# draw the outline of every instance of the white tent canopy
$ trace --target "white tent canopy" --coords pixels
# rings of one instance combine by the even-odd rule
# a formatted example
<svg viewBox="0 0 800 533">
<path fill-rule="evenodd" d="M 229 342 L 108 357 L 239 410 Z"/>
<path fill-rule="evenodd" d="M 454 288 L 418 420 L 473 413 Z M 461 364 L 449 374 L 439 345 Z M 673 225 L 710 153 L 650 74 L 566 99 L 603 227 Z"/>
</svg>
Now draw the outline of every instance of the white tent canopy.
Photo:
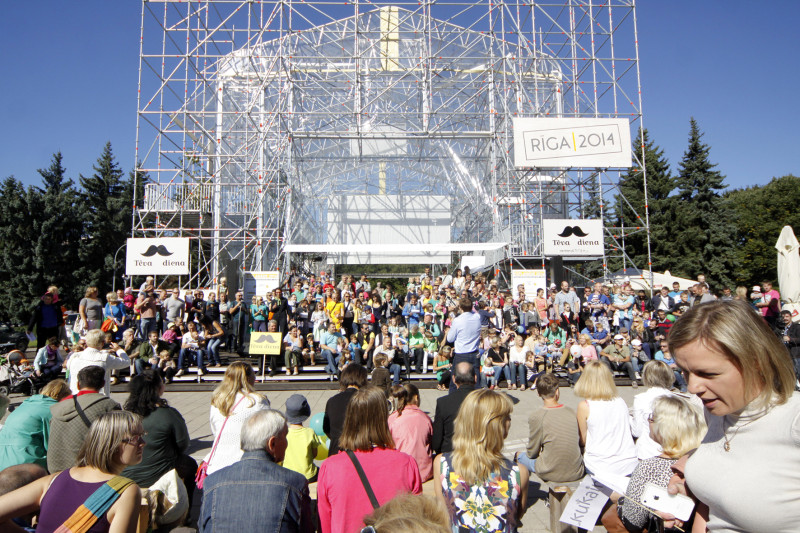
<svg viewBox="0 0 800 533">
<path fill-rule="evenodd" d="M 782 299 L 787 302 L 792 303 L 800 303 L 800 255 L 798 252 L 800 246 L 791 226 L 788 225 L 783 227 L 775 247 L 777 250 L 777 266 L 779 286 Z"/>
<path fill-rule="evenodd" d="M 651 273 L 649 270 L 627 269 L 624 271 L 618 271 L 612 275 L 609 281 L 616 283 L 620 283 L 628 281 L 635 290 L 640 290 L 651 291 Z M 662 286 L 666 286 L 671 290 L 674 282 L 678 282 L 681 290 L 685 290 L 697 283 L 696 281 L 671 275 L 669 271 L 665 271 L 664 273 L 652 272 L 652 290 L 659 290 Z"/>
</svg>

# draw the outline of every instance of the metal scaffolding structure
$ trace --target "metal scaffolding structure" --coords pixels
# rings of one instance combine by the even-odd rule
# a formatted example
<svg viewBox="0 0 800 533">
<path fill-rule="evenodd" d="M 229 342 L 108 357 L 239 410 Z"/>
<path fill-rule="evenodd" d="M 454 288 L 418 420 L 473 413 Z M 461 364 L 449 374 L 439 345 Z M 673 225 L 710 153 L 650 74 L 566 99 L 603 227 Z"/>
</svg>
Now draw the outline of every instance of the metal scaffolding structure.
<svg viewBox="0 0 800 533">
<path fill-rule="evenodd" d="M 646 211 L 639 228 L 617 228 L 604 215 L 606 200 L 616 193 L 621 169 L 554 169 L 520 170 L 513 167 L 513 117 L 594 117 L 627 119 L 635 131 L 642 127 L 635 0 L 551 0 L 547 2 L 424 0 L 386 2 L 314 0 L 142 0 L 136 160 L 139 174 L 148 176 L 142 208 L 134 211 L 133 236 L 180 236 L 192 238 L 193 267 L 187 285 L 213 285 L 219 276 L 237 277 L 244 270 L 289 270 L 295 258 L 283 252 L 284 244 L 326 244 L 327 210 L 332 199 L 349 195 L 442 196 L 451 198 L 451 242 L 509 242 L 490 260 L 525 259 L 543 263 L 540 222 L 545 218 L 581 218 L 591 209 L 606 220 L 607 255 L 625 256 L 623 234 L 649 230 Z M 644 169 L 642 153 L 636 154 L 634 166 Z"/>
</svg>

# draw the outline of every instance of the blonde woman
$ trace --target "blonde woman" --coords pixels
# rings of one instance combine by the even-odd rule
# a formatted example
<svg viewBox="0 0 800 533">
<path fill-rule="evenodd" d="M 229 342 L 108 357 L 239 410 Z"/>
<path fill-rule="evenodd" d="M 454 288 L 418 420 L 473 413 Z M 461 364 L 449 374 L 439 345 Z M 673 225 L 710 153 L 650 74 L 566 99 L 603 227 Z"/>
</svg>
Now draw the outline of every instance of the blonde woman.
<svg viewBox="0 0 800 533">
<path fill-rule="evenodd" d="M 214 440 L 212 451 L 203 459 L 208 464 L 207 471 L 208 475 L 234 463 L 240 459 L 243 453 L 240 447 L 240 433 L 244 422 L 257 411 L 271 408 L 268 398 L 254 391 L 255 374 L 251 366 L 244 362 L 238 361 L 233 363 L 227 368 L 222 382 L 215 390 L 212 396 L 210 414 L 210 425 Z"/>
<path fill-rule="evenodd" d="M 671 468 L 679 458 L 698 447 L 706 433 L 707 427 L 700 409 L 692 405 L 684 398 L 673 396 L 662 396 L 653 401 L 652 412 L 648 418 L 650 436 L 660 446 L 661 454 L 640 461 L 633 472 L 626 491 L 626 496 L 622 497 L 606 511 L 601 520 L 609 533 L 622 533 L 642 531 L 646 527 L 650 532 L 658 529 L 649 527 L 650 520 L 653 515 L 639 505 L 646 485 L 651 483 L 657 486 L 666 488 L 673 474 Z"/>
<path fill-rule="evenodd" d="M 526 467 L 514 463 L 503 456 L 502 449 L 509 429 L 513 404 L 507 395 L 487 389 L 479 389 L 470 393 L 462 404 L 455 422 L 452 452 L 439 455 L 434 461 L 434 476 L 437 496 L 449 512 L 454 531 L 460 529 L 488 531 L 516 532 L 518 523 L 526 509 L 529 473 Z M 473 502 L 484 502 L 480 506 Z"/>
<path fill-rule="evenodd" d="M 104 414 L 95 420 L 91 425 L 74 467 L 42 478 L 0 497 L 0 525 L 12 531 L 11 519 L 21 517 L 38 511 L 37 531 L 77 531 L 75 519 L 86 528 L 79 531 L 107 532 L 112 531 L 136 531 L 141 503 L 141 493 L 137 484 L 119 475 L 125 467 L 141 462 L 145 440 L 145 436 L 140 416 L 124 411 L 113 411 Z M 92 496 L 106 484 L 111 488 L 102 498 Z M 64 528 L 69 518 L 69 529 Z"/>
<path fill-rule="evenodd" d="M 80 300 L 78 311 L 83 324 L 82 330 L 87 331 L 100 328 L 103 318 L 103 305 L 100 299 L 98 298 L 99 292 L 97 287 L 91 286 L 86 289 L 84 298 Z"/>
<path fill-rule="evenodd" d="M 597 352 L 595 348 L 592 344 L 592 340 L 590 335 L 584 333 L 579 335 L 579 344 L 581 352 L 580 352 L 583 362 L 593 361 L 597 361 L 598 357 Z"/>
<path fill-rule="evenodd" d="M 575 387 L 575 394 L 585 399 L 578 404 L 577 415 L 581 445 L 585 447 L 584 462 L 587 472 L 594 474 L 606 473 L 621 476 L 629 476 L 637 465 L 637 453 L 631 433 L 628 408 L 624 400 L 620 398 L 610 370 L 598 361 L 590 361 L 586 365 Z"/>
</svg>

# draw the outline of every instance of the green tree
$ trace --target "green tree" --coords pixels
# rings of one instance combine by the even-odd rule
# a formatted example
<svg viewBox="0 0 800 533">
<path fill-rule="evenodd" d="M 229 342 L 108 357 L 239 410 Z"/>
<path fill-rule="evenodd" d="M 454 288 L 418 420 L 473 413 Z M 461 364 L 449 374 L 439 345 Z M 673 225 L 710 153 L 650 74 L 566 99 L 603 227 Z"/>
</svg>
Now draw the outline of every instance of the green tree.
<svg viewBox="0 0 800 533">
<path fill-rule="evenodd" d="M 736 254 L 737 262 L 740 266 L 735 275 L 737 284 L 751 286 L 765 279 L 773 281 L 777 281 L 777 253 L 774 246 L 784 225 L 792 226 L 796 234 L 800 235 L 800 178 L 792 175 L 788 175 L 778 178 L 774 178 L 766 185 L 734 190 L 725 195 L 726 200 L 735 213 L 736 239 Z"/>
<path fill-rule="evenodd" d="M 651 246 L 652 270 L 663 271 L 673 268 L 670 233 L 675 219 L 675 201 L 671 195 L 675 189 L 675 178 L 672 177 L 669 164 L 662 149 L 650 139 L 648 130 L 638 133 L 633 145 L 634 154 L 640 159 L 644 148 L 644 166 L 638 165 L 621 177 L 619 184 L 619 194 L 615 195 L 614 211 L 620 222 L 625 228 L 625 249 L 635 266 L 641 269 L 649 269 L 647 257 L 647 236 L 645 230 L 645 207 L 644 180 L 645 174 L 647 179 L 648 205 Z"/>
<path fill-rule="evenodd" d="M 703 272 L 713 288 L 731 284 L 736 267 L 734 213 L 719 193 L 725 188 L 724 177 L 709 160 L 710 147 L 702 141 L 703 135 L 693 117 L 690 121 L 689 143 L 680 164 L 677 178 L 678 194 L 677 219 L 673 227 L 672 254 L 675 259 L 673 274 L 692 278 Z"/>
<path fill-rule="evenodd" d="M 82 288 L 78 286 L 72 272 L 78 261 L 78 249 L 81 243 L 82 225 L 78 207 L 78 195 L 72 180 L 67 178 L 61 151 L 53 155 L 49 168 L 37 170 L 43 181 L 43 188 L 36 189 L 35 199 L 38 205 L 35 209 L 37 233 L 33 242 L 33 258 L 35 271 L 40 281 L 38 285 L 42 291 L 49 285 L 59 286 L 61 298 L 72 308 L 77 308 L 77 302 L 82 294 Z"/>
<path fill-rule="evenodd" d="M 124 174 L 115 159 L 110 142 L 105 145 L 101 155 L 94 166 L 94 174 L 89 177 L 80 176 L 81 187 L 80 202 L 84 225 L 83 240 L 79 250 L 80 265 L 75 274 L 76 280 L 84 288 L 88 286 L 97 286 L 102 294 L 111 289 L 114 266 L 113 259 L 116 252 L 130 234 L 132 204 L 130 197 L 132 189 L 123 179 Z"/>
<path fill-rule="evenodd" d="M 31 208 L 37 204 L 37 191 L 25 187 L 13 177 L 8 177 L 0 185 L 0 319 L 21 323 L 27 323 L 32 305 L 41 295 L 40 289 L 41 283 L 34 264 L 34 255 L 31 251 L 31 243 L 35 242 L 37 237 L 36 210 Z"/>
</svg>

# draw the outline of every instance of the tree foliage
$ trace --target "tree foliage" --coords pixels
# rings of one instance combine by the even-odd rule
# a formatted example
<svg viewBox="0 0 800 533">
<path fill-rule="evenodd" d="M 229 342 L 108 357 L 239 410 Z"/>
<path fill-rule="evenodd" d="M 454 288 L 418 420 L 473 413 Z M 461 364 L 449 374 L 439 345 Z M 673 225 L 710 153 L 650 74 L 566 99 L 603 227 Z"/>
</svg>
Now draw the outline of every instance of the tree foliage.
<svg viewBox="0 0 800 533">
<path fill-rule="evenodd" d="M 800 234 L 800 178 L 791 175 L 778 178 L 773 178 L 768 184 L 731 191 L 725 195 L 725 199 L 735 214 L 736 230 L 735 250 L 737 263 L 739 267 L 735 273 L 735 280 L 739 285 L 751 286 L 764 280 L 777 281 L 777 253 L 774 247 L 783 227 L 790 225 L 798 236 Z"/>
<path fill-rule="evenodd" d="M 680 164 L 676 182 L 678 187 L 676 217 L 671 233 L 672 253 L 674 259 L 673 274 L 693 278 L 700 273 L 704 273 L 712 288 L 731 285 L 736 267 L 734 213 L 720 195 L 725 188 L 724 177 L 709 159 L 710 147 L 702 141 L 703 135 L 693 117 L 690 122 L 689 144 Z"/>
</svg>

